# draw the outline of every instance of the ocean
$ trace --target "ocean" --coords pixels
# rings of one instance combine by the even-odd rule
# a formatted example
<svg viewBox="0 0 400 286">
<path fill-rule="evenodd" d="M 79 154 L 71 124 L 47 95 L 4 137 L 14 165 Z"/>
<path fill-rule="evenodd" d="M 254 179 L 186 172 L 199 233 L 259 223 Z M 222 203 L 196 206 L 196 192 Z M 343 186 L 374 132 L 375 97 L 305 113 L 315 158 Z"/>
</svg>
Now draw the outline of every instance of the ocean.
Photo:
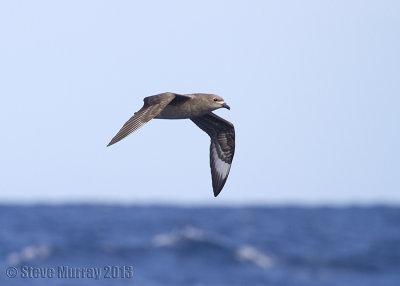
<svg viewBox="0 0 400 286">
<path fill-rule="evenodd" d="M 166 206 L 40 205 L 29 206 L 1 205 L 0 212 L 0 285 L 203 285 L 307 285 L 400 286 L 400 208 L 379 206 L 373 207 L 182 207 Z"/>
</svg>

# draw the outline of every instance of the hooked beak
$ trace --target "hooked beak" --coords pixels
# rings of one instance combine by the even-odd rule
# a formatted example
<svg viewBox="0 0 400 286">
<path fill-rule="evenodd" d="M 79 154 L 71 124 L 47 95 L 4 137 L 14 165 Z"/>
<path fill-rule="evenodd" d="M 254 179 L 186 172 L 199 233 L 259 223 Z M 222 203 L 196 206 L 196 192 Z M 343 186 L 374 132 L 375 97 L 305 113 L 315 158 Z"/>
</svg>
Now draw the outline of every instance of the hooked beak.
<svg viewBox="0 0 400 286">
<path fill-rule="evenodd" d="M 226 109 L 230 110 L 230 106 L 224 102 L 222 105 L 222 107 L 226 108 Z"/>
</svg>

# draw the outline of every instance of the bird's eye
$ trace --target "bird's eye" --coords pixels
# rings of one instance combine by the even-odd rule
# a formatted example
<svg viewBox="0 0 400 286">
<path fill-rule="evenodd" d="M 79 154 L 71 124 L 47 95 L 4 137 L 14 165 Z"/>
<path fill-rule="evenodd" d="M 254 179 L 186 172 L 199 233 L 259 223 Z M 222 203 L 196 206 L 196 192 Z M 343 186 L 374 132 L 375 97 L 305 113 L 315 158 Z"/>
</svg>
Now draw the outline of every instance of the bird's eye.
<svg viewBox="0 0 400 286">
<path fill-rule="evenodd" d="M 215 101 L 218 101 L 218 99 L 216 98 L 212 99 Z"/>
</svg>

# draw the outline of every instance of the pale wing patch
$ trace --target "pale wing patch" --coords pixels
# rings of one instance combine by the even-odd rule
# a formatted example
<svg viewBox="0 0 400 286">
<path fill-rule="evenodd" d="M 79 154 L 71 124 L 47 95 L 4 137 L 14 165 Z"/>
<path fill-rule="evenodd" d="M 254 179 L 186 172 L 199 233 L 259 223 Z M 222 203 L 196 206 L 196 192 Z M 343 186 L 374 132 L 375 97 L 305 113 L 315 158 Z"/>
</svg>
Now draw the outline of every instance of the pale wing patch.
<svg viewBox="0 0 400 286">
<path fill-rule="evenodd" d="M 222 180 L 224 180 L 228 175 L 230 170 L 231 164 L 225 162 L 219 158 L 216 148 L 218 148 L 217 144 L 212 144 L 211 152 L 212 154 L 214 165 L 214 167 L 216 171 Z"/>
</svg>

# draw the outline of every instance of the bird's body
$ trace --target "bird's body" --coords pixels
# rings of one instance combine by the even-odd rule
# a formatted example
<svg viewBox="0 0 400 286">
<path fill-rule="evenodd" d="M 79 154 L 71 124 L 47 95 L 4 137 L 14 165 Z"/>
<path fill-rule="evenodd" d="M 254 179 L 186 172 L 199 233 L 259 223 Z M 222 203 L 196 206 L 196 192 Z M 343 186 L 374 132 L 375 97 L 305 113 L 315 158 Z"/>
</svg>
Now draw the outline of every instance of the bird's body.
<svg viewBox="0 0 400 286">
<path fill-rule="evenodd" d="M 190 118 L 191 115 L 193 99 L 188 95 L 184 96 L 176 97 L 155 117 L 157 119 L 186 119 Z"/>
<path fill-rule="evenodd" d="M 144 106 L 128 120 L 110 142 L 107 147 L 121 140 L 138 129 L 150 120 L 154 118 L 159 119 L 191 119 L 195 124 L 209 135 L 211 139 L 210 152 L 210 163 L 214 195 L 217 196 L 223 188 L 229 173 L 234 153 L 235 145 L 235 134 L 233 124 L 215 115 L 212 111 L 219 108 L 230 108 L 221 97 L 211 94 L 201 94 L 199 93 L 182 95 L 168 92 L 144 98 Z"/>
<path fill-rule="evenodd" d="M 220 107 L 216 106 L 211 107 L 206 105 L 208 97 L 214 97 L 217 95 L 209 94 L 191 94 L 183 95 L 171 94 L 176 97 L 174 97 L 155 118 L 160 119 L 188 119 L 192 117 L 198 117 L 210 112 L 215 109 Z M 150 103 L 153 100 L 157 102 L 157 99 L 149 99 L 155 97 L 159 97 L 159 95 L 147 97 Z M 162 96 L 163 97 L 168 99 L 171 93 L 164 93 Z"/>
</svg>

